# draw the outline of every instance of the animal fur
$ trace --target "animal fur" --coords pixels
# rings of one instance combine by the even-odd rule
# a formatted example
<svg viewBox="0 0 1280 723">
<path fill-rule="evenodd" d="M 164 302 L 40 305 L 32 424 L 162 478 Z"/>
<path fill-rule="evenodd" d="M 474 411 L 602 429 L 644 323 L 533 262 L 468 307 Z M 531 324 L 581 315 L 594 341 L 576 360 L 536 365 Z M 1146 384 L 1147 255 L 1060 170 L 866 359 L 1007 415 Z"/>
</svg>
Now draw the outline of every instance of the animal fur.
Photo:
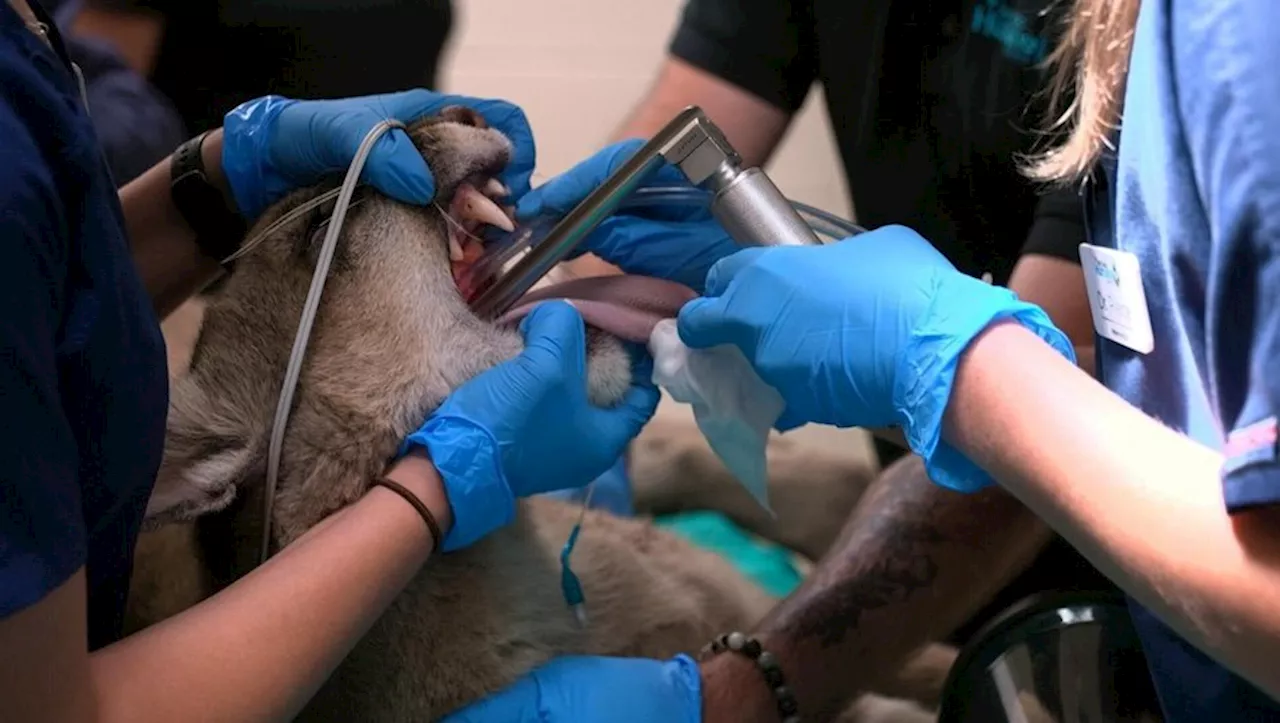
<svg viewBox="0 0 1280 723">
<path fill-rule="evenodd" d="M 809 424 L 783 434 L 771 433 L 767 446 L 768 492 L 772 516 L 761 507 L 741 483 L 737 481 L 711 449 L 697 427 L 690 406 L 674 402 L 665 396 L 655 415 L 630 448 L 628 471 L 637 513 L 656 516 L 692 510 L 716 510 L 754 534 L 816 561 L 827 553 L 878 471 L 875 451 L 866 431 Z"/>
<path fill-rule="evenodd" d="M 579 512 L 576 506 L 543 498 L 521 500 L 516 521 L 464 551 L 435 557 L 406 588 L 298 718 L 303 721 L 428 721 L 504 687 L 529 670 L 561 653 L 661 657 L 695 651 L 720 631 L 749 628 L 776 602 L 720 558 L 640 520 L 589 512 L 573 561 L 587 595 L 591 623 L 580 631 L 560 596 L 558 554 Z M 332 512 L 360 498 L 405 436 L 455 387 L 520 352 L 519 332 L 489 325 L 470 314 L 453 286 L 445 240 L 446 224 L 439 209 L 411 207 L 371 193 L 350 210 L 314 328 L 285 442 L 273 517 L 273 549 L 284 547 Z M 269 427 L 318 248 L 314 228 L 329 210 L 323 208 L 291 223 L 241 260 L 235 273 L 210 298 L 187 370 L 173 385 L 164 458 L 138 555 L 130 612 L 135 629 L 177 612 L 252 569 L 256 557 Z M 477 173 L 491 175 L 506 163 L 510 143 L 464 111 L 448 111 L 413 125 L 409 133 L 432 167 L 441 199 Z M 631 378 L 628 357 L 617 341 L 593 330 L 589 343 L 589 383 L 594 402 L 617 403 Z M 876 721 L 931 719 L 884 715 L 905 705 L 865 695 L 845 720 Z M 270 208 L 256 226 L 259 230 L 325 189 L 299 191 Z M 946 666 L 926 663 L 927 694 L 935 697 Z M 920 667 L 889 687 L 919 687 Z"/>
</svg>

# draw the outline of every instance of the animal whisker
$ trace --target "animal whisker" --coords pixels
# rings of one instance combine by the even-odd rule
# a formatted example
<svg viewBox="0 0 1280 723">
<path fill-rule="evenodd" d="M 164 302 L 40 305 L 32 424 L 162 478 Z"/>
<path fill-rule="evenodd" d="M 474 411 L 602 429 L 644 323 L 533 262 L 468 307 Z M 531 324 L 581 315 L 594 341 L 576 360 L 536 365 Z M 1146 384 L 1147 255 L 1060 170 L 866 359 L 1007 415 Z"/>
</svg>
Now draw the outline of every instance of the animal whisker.
<svg viewBox="0 0 1280 723">
<path fill-rule="evenodd" d="M 340 187 L 325 192 L 310 200 L 300 204 L 245 241 L 237 251 L 222 262 L 228 263 L 244 256 L 251 252 L 265 240 L 285 226 L 297 220 L 307 213 L 337 198 L 341 191 Z M 358 199 L 352 202 L 351 206 L 358 204 L 362 199 Z"/>
<path fill-rule="evenodd" d="M 438 202 L 433 201 L 432 204 L 440 213 L 447 223 L 460 233 L 477 242 L 483 244 L 484 240 L 466 229 L 462 224 L 451 216 L 445 209 L 440 206 Z"/>
</svg>

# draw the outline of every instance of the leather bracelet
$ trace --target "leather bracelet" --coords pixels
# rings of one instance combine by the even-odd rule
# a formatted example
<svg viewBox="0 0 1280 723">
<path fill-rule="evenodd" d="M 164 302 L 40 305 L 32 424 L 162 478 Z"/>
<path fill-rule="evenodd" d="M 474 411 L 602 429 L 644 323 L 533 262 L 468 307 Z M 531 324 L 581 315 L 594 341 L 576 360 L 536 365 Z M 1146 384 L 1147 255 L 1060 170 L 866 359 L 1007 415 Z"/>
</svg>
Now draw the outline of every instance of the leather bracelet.
<svg viewBox="0 0 1280 723">
<path fill-rule="evenodd" d="M 731 632 L 719 636 L 706 645 L 699 654 L 702 659 L 727 651 L 742 655 L 753 661 L 761 671 L 776 700 L 777 709 L 783 723 L 801 723 L 801 718 L 798 713 L 798 704 L 793 691 L 786 684 L 782 670 L 775 656 L 765 650 L 756 638 L 740 632 Z"/>
<path fill-rule="evenodd" d="M 420 499 L 406 488 L 395 481 L 383 477 L 375 480 L 375 486 L 381 486 L 395 492 L 407 501 L 420 515 L 429 529 L 433 542 L 432 552 L 440 551 L 443 537 L 440 526 L 432 513 Z"/>
</svg>

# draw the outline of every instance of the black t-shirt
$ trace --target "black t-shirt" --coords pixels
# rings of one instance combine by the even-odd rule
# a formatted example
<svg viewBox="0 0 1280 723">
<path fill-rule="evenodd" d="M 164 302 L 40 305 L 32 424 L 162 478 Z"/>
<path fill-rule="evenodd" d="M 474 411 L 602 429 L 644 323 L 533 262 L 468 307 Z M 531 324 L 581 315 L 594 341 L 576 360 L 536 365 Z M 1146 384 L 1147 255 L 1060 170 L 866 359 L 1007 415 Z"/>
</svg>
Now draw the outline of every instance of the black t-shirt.
<svg viewBox="0 0 1280 723">
<path fill-rule="evenodd" d="M 1031 150 L 1044 110 L 1035 102 L 1047 81 L 1041 62 L 1052 45 L 1051 30 L 1059 26 L 1045 12 L 1051 0 L 689 0 L 670 46 L 671 54 L 742 88 L 784 110 L 798 110 L 814 82 L 821 83 L 860 223 L 869 227 L 898 222 L 916 229 L 938 247 L 960 270 L 975 276 L 991 271 L 997 283 L 1005 283 L 1033 225 L 1036 233 L 1056 234 L 1064 229 L 1058 224 L 1032 224 L 1039 193 L 1016 169 L 1014 156 Z M 1084 237 L 1036 239 L 1037 251 L 1078 261 L 1076 246 Z"/>
<path fill-rule="evenodd" d="M 1042 61 L 1055 42 L 1051 33 L 1061 24 L 1046 9 L 1060 3 L 1044 0 L 689 0 L 670 46 L 670 53 L 791 113 L 799 109 L 814 82 L 821 84 L 860 224 L 871 228 L 897 222 L 920 231 L 963 272 L 976 276 L 988 271 L 1003 285 L 1022 252 L 1079 261 L 1078 244 L 1085 240 L 1082 199 L 1073 190 L 1042 194 L 1016 170 L 1015 156 L 1033 150 L 1045 108 L 1040 103 L 1047 80 Z M 964 642 L 985 620 L 1024 596 L 1045 589 L 1107 589 L 1113 585 L 1058 537 L 1030 568 L 955 634 L 952 641 Z M 877 450 L 885 463 L 904 454 L 897 446 L 877 441 Z"/>
<path fill-rule="evenodd" d="M 191 0 L 89 0 L 96 6 L 159 12 L 166 17 L 166 31 L 152 81 L 174 103 L 192 133 L 222 125 L 223 115 L 239 103 L 268 93 L 297 98 L 332 98 L 391 92 L 436 85 L 440 57 L 452 25 L 451 0 Z"/>
</svg>

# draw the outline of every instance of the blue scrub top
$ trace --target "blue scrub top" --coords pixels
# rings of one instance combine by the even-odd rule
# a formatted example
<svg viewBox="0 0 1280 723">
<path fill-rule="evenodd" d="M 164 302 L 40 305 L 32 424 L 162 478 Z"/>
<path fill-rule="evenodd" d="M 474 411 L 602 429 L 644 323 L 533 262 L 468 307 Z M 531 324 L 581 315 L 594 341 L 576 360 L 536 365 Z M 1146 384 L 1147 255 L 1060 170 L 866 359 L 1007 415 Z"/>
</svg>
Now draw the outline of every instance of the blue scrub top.
<svg viewBox="0 0 1280 723">
<path fill-rule="evenodd" d="M 1105 384 L 1152 417 L 1227 455 L 1222 477 L 1223 504 L 1230 513 L 1280 503 L 1280 462 L 1277 458 L 1276 421 L 1280 406 L 1280 39 L 1280 2 L 1269 0 L 1144 0 L 1134 41 L 1118 155 L 1108 161 L 1088 204 L 1092 243 L 1132 252 L 1139 258 L 1154 335 L 1154 350 L 1146 356 L 1104 339 L 1098 339 L 1100 377 Z M 1280 705 L 1191 646 L 1136 603 L 1131 604 L 1168 721 L 1193 723 L 1280 720 Z"/>
<path fill-rule="evenodd" d="M 155 314 L 129 256 L 119 199 L 58 35 L 51 31 L 55 51 L 34 36 L 7 2 L 0 2 L 0 620 L 35 604 L 82 566 L 86 568 L 88 644 L 94 650 L 119 637 L 137 533 L 161 457 L 168 391 L 164 344 Z"/>
</svg>

